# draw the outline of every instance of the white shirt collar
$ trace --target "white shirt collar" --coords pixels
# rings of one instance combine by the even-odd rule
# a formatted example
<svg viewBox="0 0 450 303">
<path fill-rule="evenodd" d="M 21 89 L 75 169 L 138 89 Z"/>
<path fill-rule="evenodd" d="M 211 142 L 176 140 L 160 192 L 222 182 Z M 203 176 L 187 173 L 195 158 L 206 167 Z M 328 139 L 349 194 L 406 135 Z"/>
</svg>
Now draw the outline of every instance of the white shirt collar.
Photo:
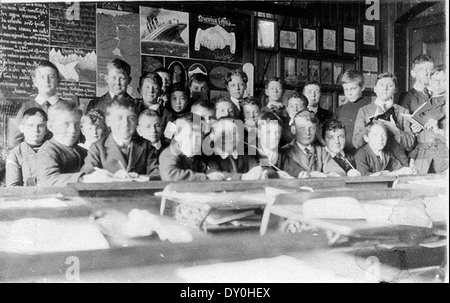
<svg viewBox="0 0 450 303">
<path fill-rule="evenodd" d="M 325 147 L 325 150 L 330 154 L 332 158 L 334 158 L 338 155 L 327 148 L 329 147 Z M 340 151 L 340 155 L 345 158 L 345 154 L 343 150 L 341 153 Z"/>
<path fill-rule="evenodd" d="M 35 99 L 35 100 L 39 105 L 43 105 L 44 103 L 48 101 L 51 104 L 49 105 L 54 105 L 60 100 L 60 96 L 59 95 L 55 95 L 51 97 L 47 98 L 45 98 L 39 95 L 37 95 Z"/>
<path fill-rule="evenodd" d="M 232 97 L 230 97 L 231 101 L 240 109 L 240 100 L 236 99 Z"/>
<path fill-rule="evenodd" d="M 377 98 L 374 103 L 377 106 L 381 108 L 383 108 L 384 105 L 384 108 L 388 109 L 392 107 L 394 103 L 393 100 L 394 99 L 387 100 L 389 101 L 384 101 Z"/>
<path fill-rule="evenodd" d="M 119 147 L 126 146 L 124 145 L 130 146 L 131 144 L 131 137 L 128 141 L 120 140 L 116 139 L 113 135 L 113 138 L 116 143 Z"/>
<path fill-rule="evenodd" d="M 160 107 L 160 104 L 158 103 L 154 104 L 153 104 L 147 107 L 151 110 L 158 111 Z"/>
<path fill-rule="evenodd" d="M 315 114 L 317 114 L 318 110 L 318 106 L 317 108 L 312 108 L 308 107 L 308 110 L 314 113 Z"/>
<path fill-rule="evenodd" d="M 297 144 L 302 151 L 305 152 L 305 149 L 309 149 L 312 153 L 313 149 L 312 144 L 308 145 L 310 146 L 305 146 L 297 142 Z"/>
<path fill-rule="evenodd" d="M 153 147 L 155 147 L 155 149 L 159 151 L 162 147 L 162 145 L 161 141 L 157 142 L 156 144 L 152 144 Z"/>
</svg>

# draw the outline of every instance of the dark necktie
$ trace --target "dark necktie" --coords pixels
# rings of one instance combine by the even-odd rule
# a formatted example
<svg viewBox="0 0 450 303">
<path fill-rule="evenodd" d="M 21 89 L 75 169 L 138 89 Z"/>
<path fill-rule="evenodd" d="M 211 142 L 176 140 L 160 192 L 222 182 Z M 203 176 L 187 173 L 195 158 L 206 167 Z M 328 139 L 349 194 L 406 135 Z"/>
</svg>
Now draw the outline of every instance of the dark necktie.
<svg viewBox="0 0 450 303">
<path fill-rule="evenodd" d="M 352 168 L 349 163 L 348 160 L 339 153 L 335 156 L 335 160 L 339 165 L 346 173 L 352 169 Z"/>
<path fill-rule="evenodd" d="M 126 161 L 128 161 L 128 157 L 130 148 L 130 145 L 129 145 L 123 144 L 125 145 L 119 146 L 119 148 Z"/>
<path fill-rule="evenodd" d="M 428 99 L 431 98 L 431 95 L 428 89 L 426 88 L 424 88 L 423 92 Z"/>
<path fill-rule="evenodd" d="M 304 151 L 306 155 L 308 162 L 309 167 L 311 167 L 313 163 L 312 164 L 312 159 L 313 155 L 310 149 L 309 148 L 305 148 Z"/>
<path fill-rule="evenodd" d="M 381 155 L 377 155 L 377 158 L 380 164 L 383 166 L 384 164 L 383 157 L 382 159 Z"/>
<path fill-rule="evenodd" d="M 43 106 L 41 106 L 43 110 L 47 113 L 48 113 L 48 110 L 51 105 L 50 102 L 46 101 L 41 105 Z"/>
</svg>

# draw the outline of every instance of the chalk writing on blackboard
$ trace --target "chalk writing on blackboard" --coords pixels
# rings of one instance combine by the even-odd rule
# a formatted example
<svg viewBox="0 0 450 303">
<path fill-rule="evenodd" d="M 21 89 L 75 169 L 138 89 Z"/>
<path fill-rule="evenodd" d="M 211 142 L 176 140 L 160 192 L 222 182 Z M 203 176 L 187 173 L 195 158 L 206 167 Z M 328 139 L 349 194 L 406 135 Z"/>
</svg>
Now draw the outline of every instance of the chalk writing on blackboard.
<svg viewBox="0 0 450 303">
<path fill-rule="evenodd" d="M 51 45 L 55 45 L 67 47 L 96 49 L 96 4 L 73 2 L 68 3 L 54 3 L 50 4 L 50 37 Z"/>
<path fill-rule="evenodd" d="M 49 52 L 49 27 L 48 14 L 49 10 L 47 4 L 1 4 L 0 9 L 1 28 L 0 35 L 0 44 L 2 51 L 1 55 L 2 63 L 0 78 L 0 88 L 3 92 L 6 98 L 12 97 L 17 98 L 28 96 L 34 92 L 31 81 L 31 73 L 38 62 L 48 58 Z"/>
</svg>

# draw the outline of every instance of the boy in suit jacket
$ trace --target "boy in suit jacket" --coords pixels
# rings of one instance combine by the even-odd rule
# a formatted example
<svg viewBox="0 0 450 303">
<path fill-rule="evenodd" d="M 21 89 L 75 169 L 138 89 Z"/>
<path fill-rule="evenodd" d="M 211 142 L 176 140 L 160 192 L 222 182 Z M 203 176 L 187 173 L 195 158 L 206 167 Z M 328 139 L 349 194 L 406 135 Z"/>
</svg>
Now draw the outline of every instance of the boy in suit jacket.
<svg viewBox="0 0 450 303">
<path fill-rule="evenodd" d="M 84 163 L 84 159 L 86 155 L 86 151 L 77 145 L 80 133 L 82 112 L 78 108 L 75 104 L 64 101 L 60 101 L 49 108 L 48 117 L 48 129 L 53 132 L 53 138 L 45 143 L 40 149 L 37 155 L 36 166 L 38 187 L 63 187 L 70 183 L 76 183 L 80 181 L 83 175 L 80 171 Z"/>
<path fill-rule="evenodd" d="M 132 79 L 131 76 L 131 69 L 130 65 L 126 62 L 120 59 L 116 58 L 107 64 L 108 75 L 104 77 L 106 82 L 107 82 L 109 91 L 104 96 L 97 98 L 93 100 L 88 104 L 86 112 L 88 112 L 93 109 L 100 109 L 105 115 L 107 106 L 114 100 L 125 101 L 136 103 L 136 102 L 127 92 L 128 86 Z"/>
<path fill-rule="evenodd" d="M 358 151 L 355 157 L 356 164 L 358 171 L 360 171 L 363 176 L 372 175 L 376 176 L 381 174 L 392 175 L 403 175 L 416 174 L 415 170 L 405 166 L 391 153 L 384 150 L 388 139 L 387 128 L 384 123 L 377 121 L 373 121 L 367 125 L 364 131 L 364 140 L 368 143 Z"/>
<path fill-rule="evenodd" d="M 262 178 L 264 169 L 260 167 L 256 157 L 247 155 L 245 152 L 246 149 L 244 145 L 244 126 L 242 121 L 224 117 L 219 120 L 214 127 L 212 135 L 214 146 L 213 151 L 215 155 L 208 158 L 208 173 L 216 173 L 219 175 L 223 176 L 222 180 L 258 180 Z"/>
<path fill-rule="evenodd" d="M 306 83 L 303 89 L 303 95 L 307 96 L 308 102 L 308 109 L 316 115 L 319 120 L 321 125 L 325 123 L 328 120 L 333 118 L 333 113 L 327 110 L 320 107 L 321 91 L 321 86 L 318 82 L 312 81 L 307 83 Z"/>
<path fill-rule="evenodd" d="M 307 110 L 303 110 L 296 115 L 292 122 L 291 131 L 296 137 L 293 142 L 282 149 L 278 167 L 288 173 L 292 176 L 300 179 L 312 177 L 323 178 L 327 177 L 327 174 L 332 172 L 329 167 L 332 159 L 321 145 L 315 143 L 317 128 L 320 122 L 314 113 Z"/>
<path fill-rule="evenodd" d="M 236 118 L 243 120 L 243 111 L 242 104 L 247 86 L 248 81 L 248 77 L 244 72 L 239 70 L 235 70 L 227 74 L 226 79 L 226 83 L 227 89 L 230 94 L 230 98 L 233 105 L 234 114 Z"/>
<path fill-rule="evenodd" d="M 19 128 L 24 135 L 24 141 L 10 152 L 6 164 L 6 186 L 10 187 L 23 186 L 37 186 L 36 175 L 36 165 L 37 153 L 44 142 L 47 131 L 47 115 L 41 108 L 30 108 L 23 113 L 23 117 L 20 123 Z"/>
<path fill-rule="evenodd" d="M 118 177 L 135 178 L 142 174 L 148 176 L 153 180 L 160 180 L 158 165 L 158 150 L 147 140 L 135 134 L 138 121 L 137 107 L 132 102 L 120 102 L 115 100 L 106 108 L 106 124 L 110 127 L 111 132 L 108 136 L 101 139 L 92 145 L 89 151 L 82 171 L 89 174 L 94 172 L 96 168 L 104 169 Z"/>
<path fill-rule="evenodd" d="M 333 119 L 326 122 L 323 127 L 323 135 L 324 141 L 326 146 L 325 149 L 333 160 L 330 163 L 330 169 L 338 176 L 360 177 L 361 173 L 356 169 L 356 164 L 352 155 L 345 152 L 346 142 L 346 129 L 343 123 L 335 119 Z"/>
</svg>

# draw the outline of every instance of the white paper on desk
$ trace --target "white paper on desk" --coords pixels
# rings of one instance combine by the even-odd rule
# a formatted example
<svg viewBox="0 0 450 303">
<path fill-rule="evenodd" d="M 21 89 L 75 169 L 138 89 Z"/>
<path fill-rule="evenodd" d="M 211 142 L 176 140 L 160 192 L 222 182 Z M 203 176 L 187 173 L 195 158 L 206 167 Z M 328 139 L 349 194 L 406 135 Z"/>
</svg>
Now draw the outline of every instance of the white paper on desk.
<svg viewBox="0 0 450 303">
<path fill-rule="evenodd" d="M 333 272 L 319 269 L 311 266 L 304 262 L 289 256 L 279 256 L 279 257 L 246 261 L 226 263 L 222 263 L 178 269 L 176 272 L 177 276 L 185 280 L 190 283 L 199 283 L 203 282 L 214 283 L 301 283 L 351 283 L 356 281 L 343 277 L 337 276 Z"/>
</svg>

